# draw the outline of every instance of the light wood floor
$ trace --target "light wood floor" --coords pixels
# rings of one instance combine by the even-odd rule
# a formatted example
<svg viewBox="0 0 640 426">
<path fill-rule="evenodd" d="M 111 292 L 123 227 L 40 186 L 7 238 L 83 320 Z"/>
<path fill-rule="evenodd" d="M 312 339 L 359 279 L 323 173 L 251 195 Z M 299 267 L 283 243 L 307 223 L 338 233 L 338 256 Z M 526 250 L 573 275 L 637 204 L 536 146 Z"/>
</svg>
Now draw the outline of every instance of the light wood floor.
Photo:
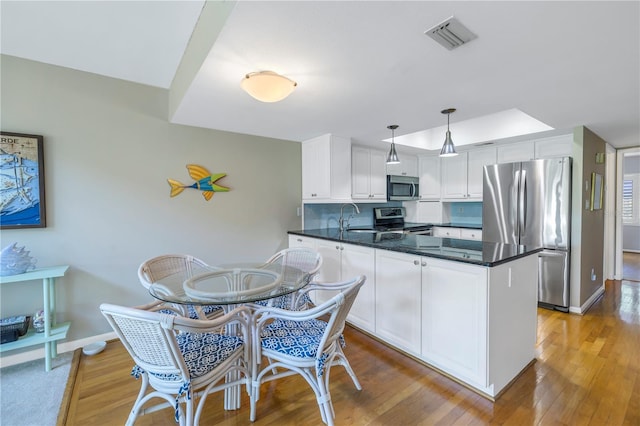
<svg viewBox="0 0 640 426">
<path fill-rule="evenodd" d="M 336 412 L 336 425 L 441 425 L 464 424 L 547 425 L 640 425 L 640 283 L 628 281 L 608 281 L 605 293 L 584 316 L 538 309 L 539 326 L 536 362 L 524 372 L 494 404 L 421 364 L 406 357 L 353 329 L 346 330 L 346 353 L 363 386 L 359 392 L 341 368 L 333 368 L 331 379 L 331 393 Z M 77 425 L 123 425 L 139 388 L 139 382 L 129 376 L 132 361 L 118 342 L 113 342 L 99 355 L 81 358 L 74 390 L 70 392 L 68 416 L 58 424 Z M 322 425 L 313 393 L 301 378 L 294 377 L 263 385 L 255 425 Z M 241 410 L 225 412 L 222 408 L 222 394 L 213 394 L 208 399 L 201 425 L 249 425 L 249 404 L 245 396 Z M 175 425 L 171 409 L 139 417 L 138 425 Z"/>
<path fill-rule="evenodd" d="M 630 252 L 623 252 L 623 280 L 627 280 L 640 281 L 640 253 Z"/>
</svg>

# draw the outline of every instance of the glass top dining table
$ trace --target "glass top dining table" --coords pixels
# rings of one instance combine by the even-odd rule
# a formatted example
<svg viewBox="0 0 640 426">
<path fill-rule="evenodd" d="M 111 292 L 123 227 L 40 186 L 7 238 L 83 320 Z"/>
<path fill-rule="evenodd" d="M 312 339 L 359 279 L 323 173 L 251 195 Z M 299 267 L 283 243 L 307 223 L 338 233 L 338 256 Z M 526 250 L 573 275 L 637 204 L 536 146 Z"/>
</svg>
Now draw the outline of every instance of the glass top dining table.
<svg viewBox="0 0 640 426">
<path fill-rule="evenodd" d="M 266 300 L 292 293 L 306 286 L 311 279 L 311 275 L 299 269 L 279 263 L 236 263 L 198 268 L 192 271 L 186 280 L 184 273 L 171 275 L 150 285 L 149 292 L 154 298 L 170 303 L 190 305 L 235 305 Z"/>
</svg>

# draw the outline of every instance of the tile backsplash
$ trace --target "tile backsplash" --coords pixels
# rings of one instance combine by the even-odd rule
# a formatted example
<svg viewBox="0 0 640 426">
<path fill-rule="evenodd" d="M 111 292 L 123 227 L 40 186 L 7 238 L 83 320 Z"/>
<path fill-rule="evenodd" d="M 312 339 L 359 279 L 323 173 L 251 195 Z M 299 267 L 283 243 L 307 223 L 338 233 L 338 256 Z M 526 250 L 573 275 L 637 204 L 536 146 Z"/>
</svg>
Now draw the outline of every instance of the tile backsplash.
<svg viewBox="0 0 640 426">
<path fill-rule="evenodd" d="M 339 228 L 340 211 L 343 204 L 304 204 L 304 229 L 318 229 Z M 360 214 L 355 214 L 354 208 L 349 204 L 344 207 L 344 218 L 352 216 L 349 222 L 350 227 L 365 227 L 373 225 L 373 207 L 402 207 L 402 202 L 386 202 L 388 203 L 362 204 L 356 204 L 360 210 Z"/>
<path fill-rule="evenodd" d="M 328 204 L 304 204 L 304 229 L 318 229 L 339 228 L 340 211 L 343 204 L 326 203 Z M 461 224 L 478 225 L 482 224 L 482 202 L 454 202 L 452 203 L 438 203 L 441 207 L 444 213 L 442 222 L 447 222 Z M 360 214 L 356 214 L 352 206 L 347 204 L 344 208 L 344 218 L 351 216 L 349 223 L 350 227 L 367 227 L 373 225 L 373 209 L 376 207 L 400 207 L 404 204 L 401 202 L 388 202 L 386 203 L 362 203 L 357 205 L 360 210 Z"/>
<path fill-rule="evenodd" d="M 482 225 L 482 202 L 455 202 L 451 203 L 445 204 L 445 209 L 448 205 L 449 211 L 449 217 L 451 223 L 478 225 Z"/>
</svg>

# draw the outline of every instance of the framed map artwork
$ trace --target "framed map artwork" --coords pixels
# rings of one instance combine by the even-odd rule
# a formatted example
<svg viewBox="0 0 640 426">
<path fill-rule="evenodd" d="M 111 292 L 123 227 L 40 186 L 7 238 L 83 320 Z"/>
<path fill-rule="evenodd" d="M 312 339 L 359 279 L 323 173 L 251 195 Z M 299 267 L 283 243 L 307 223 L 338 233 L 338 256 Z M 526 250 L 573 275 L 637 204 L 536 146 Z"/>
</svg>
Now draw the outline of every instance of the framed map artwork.
<svg viewBox="0 0 640 426">
<path fill-rule="evenodd" d="M 46 227 L 45 214 L 44 162 L 43 151 L 43 136 L 26 134 L 13 133 L 1 131 L 0 136 L 0 225 L 0 229 L 33 228 Z"/>
</svg>

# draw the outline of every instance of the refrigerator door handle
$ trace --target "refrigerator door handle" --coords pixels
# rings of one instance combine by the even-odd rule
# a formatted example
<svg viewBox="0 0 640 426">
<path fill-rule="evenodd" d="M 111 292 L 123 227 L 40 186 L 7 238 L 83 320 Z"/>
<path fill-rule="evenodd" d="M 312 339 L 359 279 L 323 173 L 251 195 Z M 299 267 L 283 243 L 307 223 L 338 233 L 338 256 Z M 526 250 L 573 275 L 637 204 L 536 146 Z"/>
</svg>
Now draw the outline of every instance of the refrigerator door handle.
<svg viewBox="0 0 640 426">
<path fill-rule="evenodd" d="M 520 190 L 519 197 L 519 231 L 521 236 L 525 234 L 526 220 L 526 214 L 527 202 L 526 193 L 527 195 L 526 187 L 527 183 L 526 178 L 526 171 L 522 169 L 520 176 L 520 184 L 519 186 Z"/>
</svg>

